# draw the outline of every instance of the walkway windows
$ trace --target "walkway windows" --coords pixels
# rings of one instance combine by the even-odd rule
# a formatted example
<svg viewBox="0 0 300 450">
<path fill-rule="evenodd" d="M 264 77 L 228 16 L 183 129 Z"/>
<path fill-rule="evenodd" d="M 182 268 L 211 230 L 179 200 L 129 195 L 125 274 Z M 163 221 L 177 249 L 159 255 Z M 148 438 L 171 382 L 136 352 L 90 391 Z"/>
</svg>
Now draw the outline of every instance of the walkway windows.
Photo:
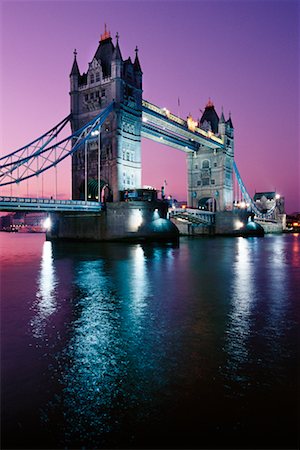
<svg viewBox="0 0 300 450">
<path fill-rule="evenodd" d="M 210 164 L 209 160 L 203 160 L 202 165 L 202 169 L 208 169 L 210 168 Z"/>
</svg>

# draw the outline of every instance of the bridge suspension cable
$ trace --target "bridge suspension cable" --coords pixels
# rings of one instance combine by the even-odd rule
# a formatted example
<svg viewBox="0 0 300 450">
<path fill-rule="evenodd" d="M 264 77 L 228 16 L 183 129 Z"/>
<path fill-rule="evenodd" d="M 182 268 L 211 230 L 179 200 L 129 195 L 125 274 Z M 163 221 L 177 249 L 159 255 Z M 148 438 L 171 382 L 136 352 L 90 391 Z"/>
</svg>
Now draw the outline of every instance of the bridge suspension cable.
<svg viewBox="0 0 300 450">
<path fill-rule="evenodd" d="M 275 210 L 276 206 L 276 204 L 271 208 L 267 211 L 263 213 L 263 212 L 259 210 L 252 198 L 248 192 L 243 182 L 240 174 L 238 170 L 237 166 L 235 162 L 233 162 L 233 167 L 237 182 L 240 189 L 245 202 L 250 205 L 249 206 L 249 207 L 256 216 L 256 217 L 261 218 L 270 218 L 273 214 Z"/>
<path fill-rule="evenodd" d="M 35 152 L 41 147 L 47 145 L 51 140 L 57 136 L 60 132 L 70 121 L 71 115 L 69 115 L 51 129 L 30 143 L 10 153 L 0 157 L 1 167 L 5 167 L 8 163 L 9 164 L 13 162 L 12 158 L 15 158 L 15 161 L 26 156 L 30 156 Z"/>
<path fill-rule="evenodd" d="M 70 120 L 70 115 L 66 118 L 48 132 L 26 146 L 1 158 L 2 162 L 0 166 L 0 187 L 15 184 L 19 184 L 20 182 L 39 175 L 48 170 L 56 166 L 67 157 L 73 154 L 92 136 L 94 132 L 99 130 L 110 113 L 112 112 L 114 104 L 112 102 L 108 107 L 97 116 L 81 128 L 74 133 L 58 142 L 52 143 L 55 138 L 55 142 L 59 135 L 66 125 Z M 31 149 L 27 154 L 27 149 Z"/>
</svg>

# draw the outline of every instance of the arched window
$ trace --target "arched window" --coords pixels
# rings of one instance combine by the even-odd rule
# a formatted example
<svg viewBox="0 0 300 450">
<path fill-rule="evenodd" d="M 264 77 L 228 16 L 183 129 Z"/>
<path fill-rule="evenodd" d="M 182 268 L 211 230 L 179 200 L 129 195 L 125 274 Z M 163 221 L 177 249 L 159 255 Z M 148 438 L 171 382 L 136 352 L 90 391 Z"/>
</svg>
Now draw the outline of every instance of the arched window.
<svg viewBox="0 0 300 450">
<path fill-rule="evenodd" d="M 209 160 L 203 160 L 202 165 L 202 169 L 209 169 L 210 165 Z"/>
</svg>

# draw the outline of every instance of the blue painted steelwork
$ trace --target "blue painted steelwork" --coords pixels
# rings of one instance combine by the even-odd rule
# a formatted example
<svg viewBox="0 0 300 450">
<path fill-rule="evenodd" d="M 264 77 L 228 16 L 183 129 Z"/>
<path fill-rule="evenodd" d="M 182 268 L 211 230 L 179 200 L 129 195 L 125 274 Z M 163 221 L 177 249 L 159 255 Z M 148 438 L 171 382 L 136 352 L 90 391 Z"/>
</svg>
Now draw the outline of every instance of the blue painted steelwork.
<svg viewBox="0 0 300 450">
<path fill-rule="evenodd" d="M 211 132 L 207 132 L 197 127 L 193 130 L 189 129 L 187 121 L 184 120 L 172 114 L 164 108 L 160 108 L 147 101 L 143 100 L 142 107 L 143 114 L 142 127 L 142 136 L 148 138 L 152 139 L 167 145 L 170 145 L 187 153 L 193 151 L 197 151 L 201 144 L 205 145 L 213 149 L 224 148 L 224 144 L 222 140 Z"/>
<path fill-rule="evenodd" d="M 40 148 L 30 155 L 25 157 L 20 157 L 13 161 L 0 166 L 0 186 L 4 186 L 17 183 L 39 175 L 55 166 L 69 156 L 73 154 L 91 137 L 93 132 L 99 131 L 104 122 L 113 109 L 114 105 L 112 102 L 108 107 L 86 125 L 71 135 L 54 144 L 49 147 L 47 146 L 53 139 L 58 137 L 59 133 L 65 125 L 61 126 L 55 134 L 55 136 L 51 136 Z M 33 167 L 35 162 L 39 163 L 39 158 L 42 158 L 41 166 L 36 168 Z M 20 175 L 20 170 L 23 171 Z M 14 175 L 15 171 L 18 174 Z"/>
<path fill-rule="evenodd" d="M 34 198 L 16 197 L 0 196 L 0 211 L 6 212 L 13 211 L 15 212 L 20 211 L 53 212 L 65 212 L 69 211 L 80 212 L 101 212 L 104 208 L 104 204 L 97 202 L 74 200 L 62 200 L 46 199 Z"/>
<path fill-rule="evenodd" d="M 66 158 L 76 152 L 86 141 L 92 137 L 95 131 L 99 131 L 102 125 L 114 108 L 114 103 L 111 103 L 106 109 L 88 123 L 71 135 L 50 146 L 53 140 L 58 138 L 61 132 L 70 121 L 71 116 L 68 116 L 57 125 L 29 144 L 11 153 L 0 158 L 0 186 L 15 184 L 36 176 L 54 167 Z M 224 144 L 220 138 L 197 127 L 193 130 L 190 130 L 186 121 L 172 114 L 164 108 L 163 109 L 143 100 L 142 109 L 143 109 L 142 136 L 155 140 L 159 142 L 179 149 L 187 153 L 197 151 L 200 145 L 204 144 L 214 149 L 223 148 Z M 63 211 L 71 210 L 86 211 L 101 211 L 101 204 L 94 202 L 89 202 L 65 200 L 29 199 L 14 197 L 0 197 L 0 211 L 14 211 L 26 208 L 33 210 L 48 211 L 52 210 Z M 275 206 L 264 214 L 259 210 L 250 196 L 242 180 L 236 165 L 234 161 L 233 167 L 236 177 L 245 201 L 258 218 L 270 218 L 275 210 Z M 43 162 L 38 166 L 39 159 Z M 33 167 L 36 162 L 37 168 Z"/>
<path fill-rule="evenodd" d="M 249 194 L 243 182 L 237 167 L 236 163 L 234 161 L 233 166 L 233 168 L 240 188 L 245 202 L 249 204 L 249 207 L 256 217 L 261 218 L 266 218 L 264 219 L 270 218 L 273 214 L 275 210 L 276 205 L 275 205 L 269 210 L 265 213 L 263 213 L 258 209 L 253 200 Z"/>
</svg>

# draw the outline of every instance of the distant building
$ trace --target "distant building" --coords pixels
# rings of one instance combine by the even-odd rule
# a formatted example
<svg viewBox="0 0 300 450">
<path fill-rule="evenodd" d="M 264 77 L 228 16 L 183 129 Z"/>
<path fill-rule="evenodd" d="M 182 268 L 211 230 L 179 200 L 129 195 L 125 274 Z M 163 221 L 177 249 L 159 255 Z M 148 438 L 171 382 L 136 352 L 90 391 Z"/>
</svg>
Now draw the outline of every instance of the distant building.
<svg viewBox="0 0 300 450">
<path fill-rule="evenodd" d="M 43 223 L 46 217 L 46 213 L 28 213 L 18 212 L 16 213 L 10 213 L 4 216 L 0 217 L 0 231 L 43 231 Z"/>
</svg>

